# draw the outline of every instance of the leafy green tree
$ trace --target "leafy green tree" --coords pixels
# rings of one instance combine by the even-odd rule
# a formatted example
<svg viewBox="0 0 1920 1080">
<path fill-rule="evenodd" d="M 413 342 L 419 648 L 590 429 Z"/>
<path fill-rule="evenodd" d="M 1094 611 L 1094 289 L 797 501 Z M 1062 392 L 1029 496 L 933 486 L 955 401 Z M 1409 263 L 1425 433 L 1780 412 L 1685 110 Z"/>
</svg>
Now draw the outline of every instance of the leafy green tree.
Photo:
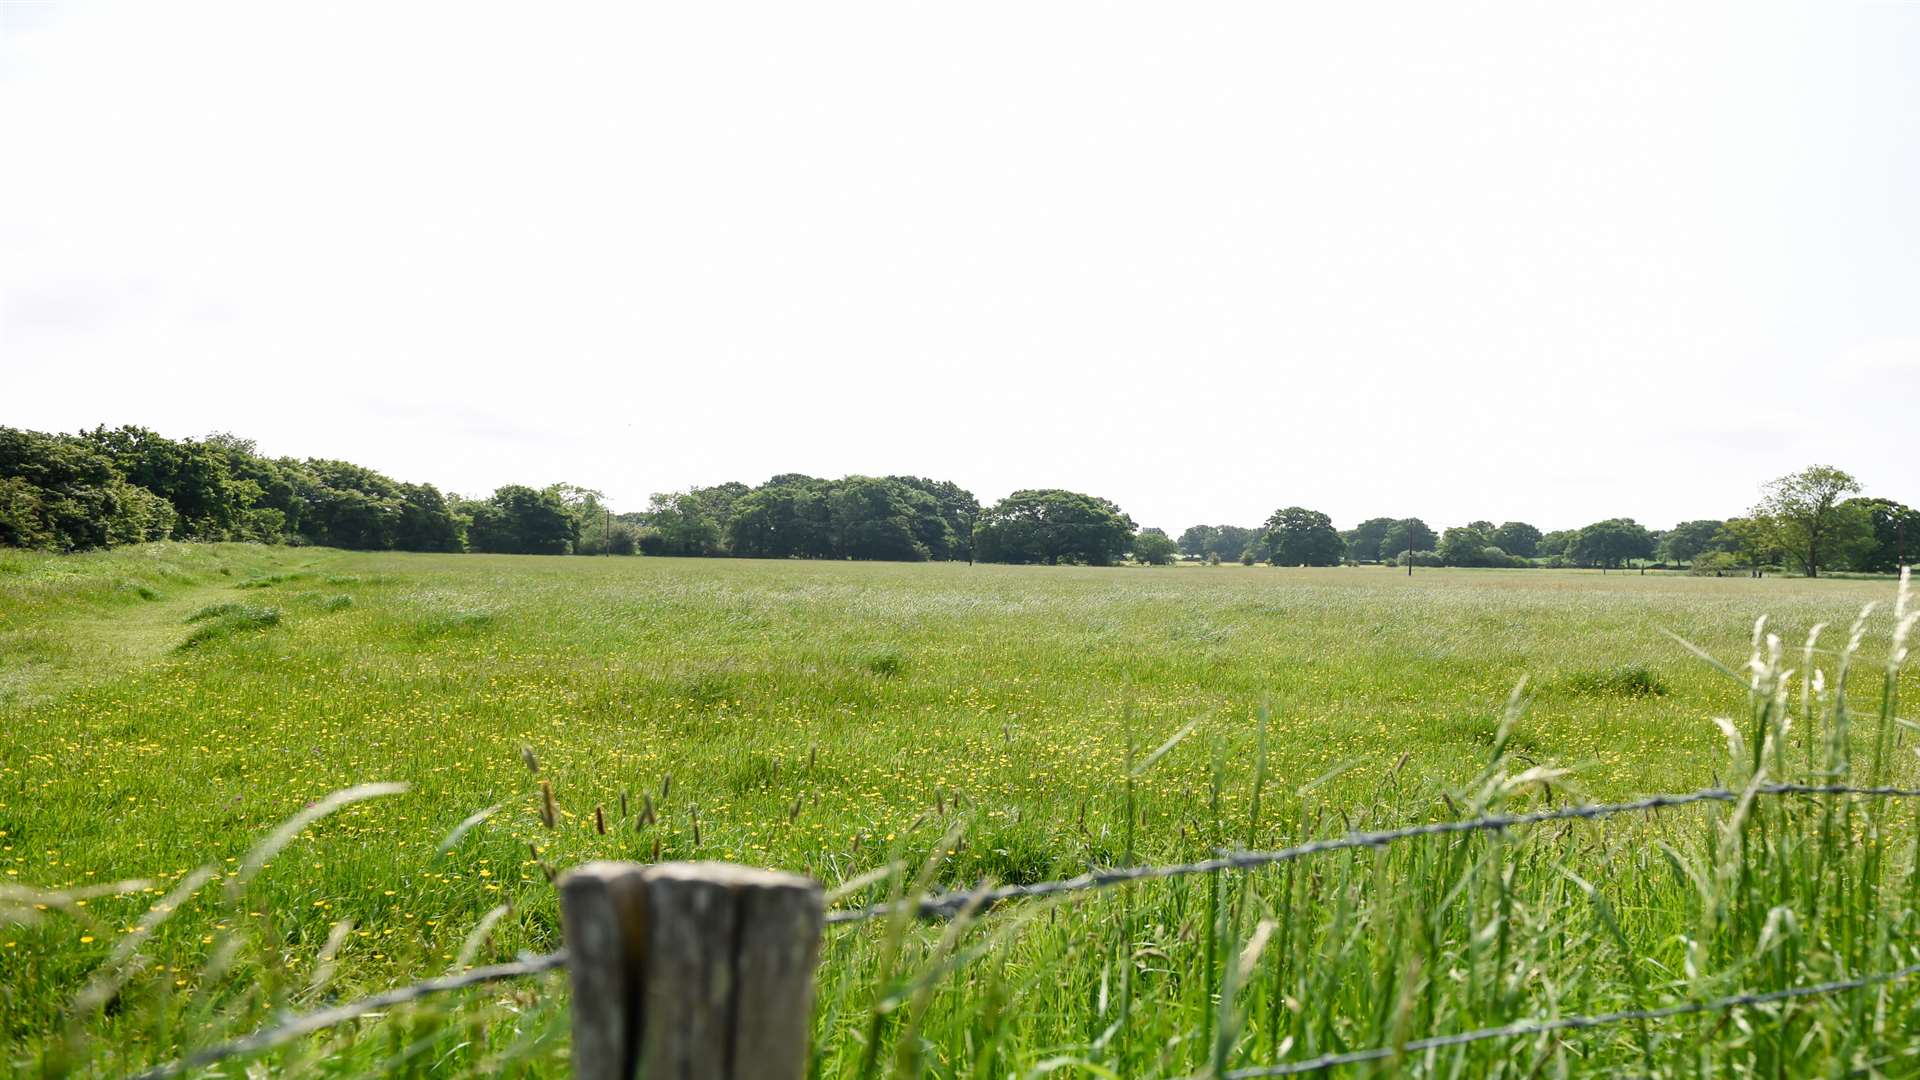
<svg viewBox="0 0 1920 1080">
<path fill-rule="evenodd" d="M 717 519 L 710 500 L 696 491 L 657 493 L 652 496 L 646 515 L 646 522 L 659 538 L 660 553 L 675 555 L 711 555 L 723 552 L 723 530 Z M 730 520 L 733 515 L 734 504 L 729 503 L 724 507 Z"/>
<path fill-rule="evenodd" d="M 1778 563 L 1785 558 L 1785 553 L 1779 546 L 1775 529 L 1770 521 L 1751 517 L 1737 517 L 1726 520 L 1714 544 L 1716 549 L 1734 555 L 1739 564 L 1747 566 L 1757 577 L 1765 566 Z"/>
<path fill-rule="evenodd" d="M 425 552 L 460 552 L 466 549 L 464 522 L 457 516 L 447 498 L 432 484 L 398 484 L 398 516 L 392 527 L 393 546 L 398 550 Z"/>
<path fill-rule="evenodd" d="M 562 555 L 571 553 L 579 538 L 581 523 L 578 508 L 569 502 L 561 484 L 539 489 L 523 485 L 506 485 L 496 490 L 476 512 L 468 531 L 469 541 L 474 550 L 493 553 Z"/>
<path fill-rule="evenodd" d="M 1770 482 L 1761 501 L 1747 516 L 1763 523 L 1773 532 L 1774 540 L 1809 577 L 1817 577 L 1822 564 L 1844 564 L 1850 556 L 1874 543 L 1871 515 L 1857 505 L 1843 508 L 1844 497 L 1859 492 L 1860 484 L 1850 475 L 1832 466 L 1816 465 Z"/>
<path fill-rule="evenodd" d="M 1661 536 L 1659 544 L 1659 556 L 1667 562 L 1677 564 L 1690 564 L 1702 554 L 1716 549 L 1716 541 L 1725 526 L 1725 521 L 1713 519 L 1698 519 L 1681 522 Z"/>
<path fill-rule="evenodd" d="M 56 551 L 74 551 L 168 537 L 177 517 L 170 503 L 124 479 L 111 457 L 89 439 L 0 427 L 0 544 Z"/>
<path fill-rule="evenodd" d="M 1276 566 L 1338 566 L 1347 554 L 1347 545 L 1334 528 L 1329 515 L 1297 506 L 1290 506 L 1275 511 L 1266 521 L 1263 540 L 1270 562 Z"/>
<path fill-rule="evenodd" d="M 928 548 L 916 536 L 917 516 L 910 498 L 914 490 L 881 478 L 851 475 L 837 484 L 828 500 L 835 554 L 847 558 L 870 560 L 923 561 L 929 557 Z"/>
<path fill-rule="evenodd" d="M 1893 573 L 1915 561 L 1915 551 L 1920 548 L 1920 512 L 1887 498 L 1849 499 L 1841 508 L 1865 514 L 1872 528 L 1873 540 L 1870 545 L 1861 545 L 1849 562 L 1851 568 L 1864 572 Z"/>
<path fill-rule="evenodd" d="M 1184 530 L 1178 539 L 1177 545 L 1182 554 L 1190 558 L 1203 558 L 1211 554 L 1219 554 L 1219 532 L 1216 527 L 1204 525 L 1194 525 Z"/>
<path fill-rule="evenodd" d="M 1492 543 L 1508 555 L 1530 560 L 1537 555 L 1543 534 L 1539 529 L 1528 523 L 1516 521 L 1502 523 L 1492 534 Z"/>
<path fill-rule="evenodd" d="M 1355 528 L 1342 533 L 1342 538 L 1346 542 L 1348 557 L 1356 562 L 1376 562 L 1382 559 L 1382 544 L 1397 519 L 1377 517 L 1363 521 Z"/>
<path fill-rule="evenodd" d="M 1148 565 L 1171 565 L 1179 553 L 1178 545 L 1161 529 L 1149 527 L 1141 530 L 1134 538 L 1132 552 L 1134 559 Z"/>
<path fill-rule="evenodd" d="M 189 539 L 228 540 L 234 533 L 242 512 L 259 492 L 237 487 L 228 467 L 227 455 L 218 447 L 192 439 L 172 440 L 143 427 L 127 426 L 111 429 L 102 426 L 81 435 L 108 456 L 125 481 L 143 488 L 171 502 L 178 516 L 178 532 Z"/>
<path fill-rule="evenodd" d="M 1444 565 L 1466 567 L 1480 567 L 1494 565 L 1506 565 L 1508 561 L 1503 550 L 1497 560 L 1489 561 L 1486 550 L 1495 547 L 1491 535 L 1484 529 L 1469 525 L 1446 529 L 1436 551 Z"/>
<path fill-rule="evenodd" d="M 1380 546 L 1380 558 L 1384 561 L 1395 561 L 1409 549 L 1418 552 L 1432 551 L 1437 547 L 1438 539 L 1430 527 L 1419 518 L 1407 518 L 1396 521 L 1386 532 Z"/>
<path fill-rule="evenodd" d="M 1616 518 L 1594 523 L 1581 529 L 1570 546 L 1568 554 L 1582 564 L 1607 569 L 1620 567 L 1633 560 L 1650 558 L 1654 551 L 1654 540 L 1648 531 L 1630 518 Z"/>
<path fill-rule="evenodd" d="M 1569 556 L 1571 548 L 1578 535 L 1578 530 L 1554 530 L 1543 533 L 1536 549 L 1536 555 L 1549 558 L 1564 558 Z"/>
<path fill-rule="evenodd" d="M 1093 496 L 1057 489 L 1019 490 L 983 512 L 974 530 L 975 558 L 987 562 L 1058 564 L 1064 562 L 1101 566 L 1110 565 L 1130 549 L 1135 528 L 1133 521 L 1112 502 Z"/>
<path fill-rule="evenodd" d="M 757 557 L 782 558 L 791 557 L 822 558 L 832 556 L 834 549 L 830 504 L 831 482 L 791 474 L 777 477 L 741 498 L 735 505 L 735 514 L 729 526 L 729 543 L 736 554 Z"/>
<path fill-rule="evenodd" d="M 942 560 L 967 559 L 972 555 L 971 539 L 974 526 L 980 512 L 980 504 L 973 494 L 950 481 L 937 481 L 926 478 L 907 476 L 891 476 L 887 480 L 911 489 L 929 498 L 937 509 L 937 517 L 945 526 L 945 535 L 934 523 L 921 500 L 913 500 L 919 509 L 920 524 L 915 528 L 921 542 L 927 546 L 931 558 Z"/>
</svg>

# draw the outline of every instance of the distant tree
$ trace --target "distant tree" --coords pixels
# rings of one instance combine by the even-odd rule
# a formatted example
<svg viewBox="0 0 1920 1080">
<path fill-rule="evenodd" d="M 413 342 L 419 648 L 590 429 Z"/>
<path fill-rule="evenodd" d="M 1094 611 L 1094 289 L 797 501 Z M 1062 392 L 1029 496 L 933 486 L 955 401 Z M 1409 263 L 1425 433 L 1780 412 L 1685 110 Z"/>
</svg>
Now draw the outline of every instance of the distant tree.
<svg viewBox="0 0 1920 1080">
<path fill-rule="evenodd" d="M 1501 524 L 1492 534 L 1492 542 L 1507 554 L 1530 560 L 1537 555 L 1543 534 L 1537 527 L 1524 522 L 1511 521 Z"/>
<path fill-rule="evenodd" d="M 972 531 L 982 508 L 973 494 L 950 481 L 941 481 L 909 476 L 891 476 L 888 480 L 914 490 L 930 499 L 935 510 L 930 514 L 921 500 L 914 500 L 919 519 L 917 534 L 934 560 L 970 559 Z"/>
<path fill-rule="evenodd" d="M 1712 519 L 1698 519 L 1679 523 L 1661 537 L 1659 543 L 1660 557 L 1671 564 L 1691 563 L 1703 553 L 1715 550 L 1716 539 L 1725 525 L 1724 521 Z"/>
<path fill-rule="evenodd" d="M 1452 566 L 1475 567 L 1507 564 L 1506 554 L 1502 551 L 1498 559 L 1490 562 L 1485 551 L 1495 546 L 1490 534 L 1484 529 L 1469 525 L 1455 527 L 1447 529 L 1441 539 L 1436 552 L 1444 564 Z"/>
<path fill-rule="evenodd" d="M 581 524 L 578 510 L 562 493 L 561 484 L 538 490 L 524 485 L 507 485 L 498 489 L 479 507 L 469 528 L 469 540 L 474 550 L 493 553 L 562 555 L 571 553 L 579 538 Z"/>
<path fill-rule="evenodd" d="M 1204 525 L 1195 525 L 1185 529 L 1178 539 L 1178 546 L 1182 554 L 1190 558 L 1202 558 L 1210 554 L 1219 554 L 1219 532 L 1216 527 Z"/>
<path fill-rule="evenodd" d="M 1396 521 L 1387 531 L 1380 544 L 1380 558 L 1384 561 L 1398 560 L 1400 555 L 1407 551 L 1432 551 L 1437 547 L 1438 537 L 1420 518 L 1407 518 Z"/>
<path fill-rule="evenodd" d="M 1356 527 L 1341 534 L 1347 545 L 1348 558 L 1356 562 L 1376 562 L 1382 559 L 1382 543 L 1396 520 L 1385 516 L 1364 520 Z"/>
<path fill-rule="evenodd" d="M 1714 540 L 1714 549 L 1734 556 L 1738 563 L 1747 567 L 1757 576 L 1765 566 L 1777 563 L 1786 556 L 1779 546 L 1775 529 L 1770 521 L 1751 517 L 1735 517 L 1727 520 Z"/>
<path fill-rule="evenodd" d="M 54 551 L 74 551 L 169 537 L 178 516 L 169 502 L 123 479 L 112 458 L 89 439 L 0 427 L 0 544 Z"/>
<path fill-rule="evenodd" d="M 763 557 L 829 558 L 834 552 L 830 502 L 832 482 L 792 475 L 774 478 L 735 503 L 735 515 L 729 527 L 729 540 L 735 554 Z"/>
<path fill-rule="evenodd" d="M 1890 573 L 1897 572 L 1901 566 L 1914 564 L 1916 549 L 1920 549 L 1920 511 L 1891 500 L 1876 498 L 1849 499 L 1841 508 L 1865 514 L 1872 528 L 1873 540 L 1870 545 L 1862 545 L 1849 561 L 1850 568 L 1865 572 Z"/>
<path fill-rule="evenodd" d="M 1578 530 L 1554 530 L 1543 533 L 1535 551 L 1538 556 L 1553 558 L 1566 558 L 1578 534 Z"/>
<path fill-rule="evenodd" d="M 722 553 L 724 533 L 710 501 L 697 489 L 691 491 L 658 493 L 651 496 L 645 520 L 658 538 L 659 553 L 674 555 L 709 555 Z M 730 521 L 733 515 L 734 504 L 730 502 L 724 506 Z"/>
<path fill-rule="evenodd" d="M 1747 516 L 1764 523 L 1772 532 L 1775 541 L 1809 577 L 1817 577 L 1822 564 L 1844 563 L 1851 554 L 1874 543 L 1871 515 L 1858 505 L 1842 508 L 1844 496 L 1859 492 L 1860 484 L 1850 475 L 1832 466 L 1816 465 L 1770 482 L 1760 503 Z"/>
<path fill-rule="evenodd" d="M 392 535 L 394 547 L 406 551 L 435 552 L 458 552 L 466 549 L 464 524 L 454 511 L 452 506 L 437 488 L 430 484 L 409 484 L 399 484 L 399 515 L 393 526 Z"/>
<path fill-rule="evenodd" d="M 1197 558 L 1209 555 L 1217 555 L 1223 559 L 1235 559 L 1251 545 L 1258 545 L 1264 530 L 1230 525 L 1207 526 L 1198 524 L 1185 530 L 1180 537 L 1180 548 L 1185 555 Z"/>
<path fill-rule="evenodd" d="M 1019 490 L 983 512 L 974 531 L 975 558 L 987 562 L 1058 564 L 1065 561 L 1100 566 L 1110 565 L 1130 549 L 1135 527 L 1131 519 L 1112 502 L 1093 496 L 1056 489 Z"/>
<path fill-rule="evenodd" d="M 1477 520 L 1468 523 L 1467 527 L 1483 533 L 1490 537 L 1497 531 L 1497 527 L 1492 522 L 1484 520 Z"/>
<path fill-rule="evenodd" d="M 916 514 L 910 498 L 913 490 L 883 478 L 850 476 L 836 486 L 829 498 L 830 527 L 835 543 L 835 554 L 846 558 L 909 561 L 923 561 L 929 557 L 928 547 L 916 537 Z"/>
<path fill-rule="evenodd" d="M 1271 564 L 1278 566 L 1338 566 L 1346 556 L 1347 546 L 1333 526 L 1329 515 L 1297 506 L 1290 506 L 1275 511 L 1265 522 L 1264 544 Z"/>
<path fill-rule="evenodd" d="M 1583 564 L 1604 569 L 1620 567 L 1632 560 L 1650 558 L 1654 550 L 1654 540 L 1648 531 L 1630 518 L 1617 518 L 1594 523 L 1581 529 L 1570 546 L 1569 555 Z"/>
<path fill-rule="evenodd" d="M 258 492 L 237 488 L 228 468 L 227 455 L 222 449 L 194 439 L 172 440 L 146 428 L 131 426 L 108 429 L 102 426 L 81 435 L 108 456 L 125 481 L 170 501 L 179 518 L 177 533 L 191 539 L 226 540 L 233 534 L 242 510 Z"/>
<path fill-rule="evenodd" d="M 1150 565 L 1170 565 L 1175 561 L 1179 553 L 1178 545 L 1161 529 L 1151 527 L 1140 530 L 1135 536 L 1132 547 L 1132 555 L 1135 560 Z"/>
</svg>

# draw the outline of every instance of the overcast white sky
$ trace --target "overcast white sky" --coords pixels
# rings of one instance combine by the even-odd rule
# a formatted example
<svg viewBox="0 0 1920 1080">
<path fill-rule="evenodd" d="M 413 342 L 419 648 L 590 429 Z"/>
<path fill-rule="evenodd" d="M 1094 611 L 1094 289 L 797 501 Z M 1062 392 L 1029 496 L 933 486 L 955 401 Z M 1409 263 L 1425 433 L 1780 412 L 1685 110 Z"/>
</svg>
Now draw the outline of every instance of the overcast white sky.
<svg viewBox="0 0 1920 1080">
<path fill-rule="evenodd" d="M 713 4 L 0 3 L 0 423 L 54 430 L 134 422 L 177 436 L 232 429 L 276 454 L 340 457 L 465 493 L 567 479 L 637 510 L 650 492 L 777 473 L 916 473 L 957 480 L 988 502 L 1018 487 L 1063 486 L 1114 498 L 1142 524 L 1256 523 L 1281 504 L 1323 508 L 1344 526 L 1371 515 L 1530 520 L 1550 529 L 1623 514 L 1653 525 L 1739 512 L 1766 479 L 1816 461 L 1849 468 L 1875 493 L 1920 502 L 1920 4 L 1636 3 L 721 5 Z"/>
</svg>

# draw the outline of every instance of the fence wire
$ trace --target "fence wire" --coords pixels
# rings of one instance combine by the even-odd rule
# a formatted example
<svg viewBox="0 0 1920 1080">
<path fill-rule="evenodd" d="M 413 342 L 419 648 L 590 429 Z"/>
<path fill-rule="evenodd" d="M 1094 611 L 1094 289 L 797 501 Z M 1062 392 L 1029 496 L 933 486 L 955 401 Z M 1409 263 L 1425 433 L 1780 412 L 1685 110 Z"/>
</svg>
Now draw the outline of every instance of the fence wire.
<svg viewBox="0 0 1920 1080">
<path fill-rule="evenodd" d="M 1920 974 L 1920 963 L 1884 973 L 1766 992 L 1734 995 L 1705 1001 L 1684 1002 L 1656 1008 L 1566 1017 L 1551 1020 L 1518 1022 L 1507 1025 L 1408 1041 L 1399 1047 L 1380 1047 L 1226 1072 L 1223 1080 L 1240 1080 L 1305 1073 L 1493 1039 L 1528 1036 L 1603 1027 L 1628 1022 L 1714 1012 L 1850 991 L 1895 982 Z"/>
<path fill-rule="evenodd" d="M 374 1011 L 406 1004 L 429 996 L 494 981 L 526 976 L 560 968 L 567 963 L 567 954 L 562 950 L 513 963 L 478 968 L 458 974 L 425 981 L 291 1018 L 278 1025 L 234 1041 L 210 1047 L 137 1075 L 136 1080 L 165 1080 L 231 1057 L 261 1052 Z"/>
<path fill-rule="evenodd" d="M 1745 793 L 1722 788 L 1679 794 L 1663 794 L 1620 803 L 1580 805 L 1520 814 L 1497 815 L 1370 832 L 1360 832 L 1274 850 L 1233 852 L 1191 863 L 1099 869 L 1072 878 L 978 890 L 952 890 L 910 900 L 888 902 L 827 913 L 828 925 L 863 922 L 909 909 L 920 919 L 949 918 L 973 904 L 980 911 L 1010 900 L 1051 896 L 1110 887 L 1128 883 L 1226 871 L 1254 869 L 1332 851 L 1379 847 L 1415 837 L 1494 831 L 1564 820 L 1593 819 L 1704 802 L 1733 802 Z M 1920 797 L 1920 789 L 1831 785 L 1775 784 L 1751 789 L 1758 796 L 1817 795 L 1850 795 L 1905 798 Z"/>
<path fill-rule="evenodd" d="M 1149 865 L 1093 871 L 1073 878 L 984 890 L 941 892 L 911 901 L 892 902 L 826 913 L 827 925 L 862 922 L 908 910 L 919 918 L 948 918 L 974 903 L 981 910 L 1007 901 L 1100 889 L 1132 882 L 1263 867 L 1325 852 L 1380 847 L 1411 838 L 1509 829 L 1554 821 L 1592 819 L 1706 802 L 1732 802 L 1746 794 L 1723 788 L 1653 796 L 1621 803 L 1572 806 L 1520 814 L 1496 815 L 1348 835 L 1274 850 L 1239 852 L 1185 864 Z M 484 983 L 537 974 L 566 966 L 567 954 L 561 951 L 433 979 L 286 1019 L 278 1025 L 229 1042 L 210 1047 L 136 1075 L 134 1080 L 166 1080 L 231 1057 L 263 1052 L 371 1012 Z M 1522 1036 L 1739 1007 L 1854 989 L 1907 978 L 1920 972 L 1920 964 L 1893 972 L 1852 980 L 1641 1010 L 1522 1023 L 1412 1041 L 1401 1047 L 1355 1051 L 1229 1073 L 1228 1080 L 1306 1072 L 1487 1039 Z M 1758 796 L 1821 795 L 1920 798 L 1920 789 L 1834 785 L 1774 784 L 1751 789 Z"/>
</svg>

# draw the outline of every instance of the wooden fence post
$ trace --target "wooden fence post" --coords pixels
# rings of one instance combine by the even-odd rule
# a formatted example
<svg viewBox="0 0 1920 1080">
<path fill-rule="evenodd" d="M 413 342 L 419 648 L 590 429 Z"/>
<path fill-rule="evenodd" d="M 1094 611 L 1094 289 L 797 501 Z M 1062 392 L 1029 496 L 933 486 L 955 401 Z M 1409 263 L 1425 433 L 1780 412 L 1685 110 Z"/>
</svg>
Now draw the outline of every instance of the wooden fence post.
<svg viewBox="0 0 1920 1080">
<path fill-rule="evenodd" d="M 595 862 L 576 868 L 560 880 L 561 905 L 573 990 L 573 1065 L 581 1080 L 629 1080 L 639 1074 L 651 1080 L 797 1080 L 805 1074 L 813 986 L 824 908 L 821 886 L 805 877 L 716 862 L 641 864 Z"/>
</svg>

